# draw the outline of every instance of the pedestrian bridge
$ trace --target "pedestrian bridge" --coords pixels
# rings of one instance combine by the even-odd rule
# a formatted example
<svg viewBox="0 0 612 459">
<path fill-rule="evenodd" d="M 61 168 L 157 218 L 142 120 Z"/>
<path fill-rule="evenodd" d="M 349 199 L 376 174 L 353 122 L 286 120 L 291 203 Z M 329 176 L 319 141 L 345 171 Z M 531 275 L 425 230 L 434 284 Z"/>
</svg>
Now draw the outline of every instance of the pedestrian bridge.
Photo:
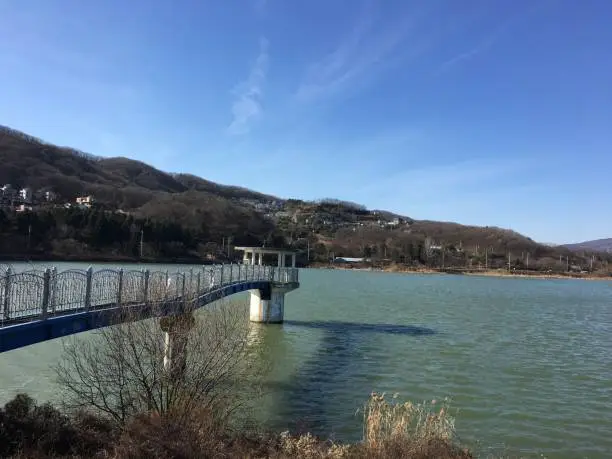
<svg viewBox="0 0 612 459">
<path fill-rule="evenodd" d="M 252 264 L 211 265 L 180 272 L 145 270 L 106 269 L 68 270 L 60 272 L 56 268 L 18 272 L 7 271 L 0 275 L 0 353 L 49 340 L 111 325 L 118 312 L 127 310 L 141 319 L 179 315 L 186 311 L 202 307 L 216 300 L 241 292 L 250 291 L 250 321 L 279 324 L 284 318 L 284 294 L 299 287 L 297 267 L 265 266 Z"/>
</svg>

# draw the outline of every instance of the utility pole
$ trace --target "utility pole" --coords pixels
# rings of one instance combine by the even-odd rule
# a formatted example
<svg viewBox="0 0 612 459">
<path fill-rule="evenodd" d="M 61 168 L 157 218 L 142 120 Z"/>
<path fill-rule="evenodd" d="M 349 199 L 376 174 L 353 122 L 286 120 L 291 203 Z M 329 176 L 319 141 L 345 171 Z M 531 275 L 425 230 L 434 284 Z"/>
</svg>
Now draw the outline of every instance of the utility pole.
<svg viewBox="0 0 612 459">
<path fill-rule="evenodd" d="M 526 266 L 528 270 L 529 268 L 529 252 L 527 252 L 526 257 Z"/>
<path fill-rule="evenodd" d="M 28 234 L 27 247 L 28 253 L 30 249 L 31 237 L 31 225 L 32 224 L 28 225 Z"/>
<path fill-rule="evenodd" d="M 488 248 L 485 248 L 485 270 L 489 269 L 488 268 Z"/>
<path fill-rule="evenodd" d="M 443 270 L 445 266 L 445 250 L 443 246 L 442 248 L 442 266 Z"/>
<path fill-rule="evenodd" d="M 592 255 L 590 261 L 590 270 L 592 273 L 593 269 L 594 255 Z"/>
<path fill-rule="evenodd" d="M 144 230 L 145 229 L 141 228 L 140 237 L 140 256 L 142 259 L 143 255 L 143 250 L 144 234 Z"/>
<path fill-rule="evenodd" d="M 566 256 L 566 271 L 569 271 L 569 258 L 570 257 Z"/>
<path fill-rule="evenodd" d="M 307 240 L 307 260 L 308 264 L 310 260 L 310 242 L 308 238 Z"/>
<path fill-rule="evenodd" d="M 512 270 L 511 269 L 511 252 L 509 252 L 508 255 L 508 271 Z"/>
</svg>

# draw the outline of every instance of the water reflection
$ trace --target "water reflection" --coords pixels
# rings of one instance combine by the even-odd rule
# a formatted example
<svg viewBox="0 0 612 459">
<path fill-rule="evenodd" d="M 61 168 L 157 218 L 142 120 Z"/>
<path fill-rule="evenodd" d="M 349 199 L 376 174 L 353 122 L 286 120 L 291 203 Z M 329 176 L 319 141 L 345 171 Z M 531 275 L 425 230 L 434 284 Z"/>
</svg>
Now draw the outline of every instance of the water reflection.
<svg viewBox="0 0 612 459">
<path fill-rule="evenodd" d="M 269 382 L 267 388 L 276 393 L 279 398 L 275 400 L 276 409 L 278 417 L 284 420 L 284 424 L 275 427 L 282 429 L 287 428 L 295 432 L 309 431 L 326 437 L 332 435 L 346 433 L 347 429 L 359 433 L 360 416 L 355 416 L 355 410 L 365 399 L 355 400 L 355 391 L 346 390 L 348 384 L 364 385 L 363 397 L 367 397 L 374 381 L 371 375 L 376 375 L 379 368 L 379 342 L 383 335 L 389 334 L 407 337 L 423 337 L 436 334 L 433 329 L 408 325 L 378 324 L 336 322 L 285 321 L 283 328 L 287 333 L 296 327 L 318 330 L 316 337 L 318 345 L 315 353 L 302 363 L 285 383 Z"/>
<path fill-rule="evenodd" d="M 259 324 L 251 323 L 248 326 L 248 330 L 246 339 L 247 341 L 247 346 L 250 348 L 254 348 L 256 349 L 260 347 L 265 336 L 264 329 Z"/>
<path fill-rule="evenodd" d="M 293 326 L 326 330 L 335 333 L 357 332 L 362 333 L 382 333 L 406 335 L 432 335 L 436 333 L 432 328 L 408 325 L 384 324 L 356 323 L 336 321 L 285 321 L 284 324 L 288 326 Z"/>
</svg>

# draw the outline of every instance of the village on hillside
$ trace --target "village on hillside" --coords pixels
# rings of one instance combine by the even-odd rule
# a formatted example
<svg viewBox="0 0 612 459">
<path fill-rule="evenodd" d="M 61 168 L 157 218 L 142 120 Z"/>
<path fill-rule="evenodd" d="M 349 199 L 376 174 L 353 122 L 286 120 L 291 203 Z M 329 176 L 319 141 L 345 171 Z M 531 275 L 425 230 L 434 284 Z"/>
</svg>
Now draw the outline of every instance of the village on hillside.
<svg viewBox="0 0 612 459">
<path fill-rule="evenodd" d="M 66 201 L 62 202 L 56 193 L 48 189 L 42 189 L 34 191 L 27 187 L 18 189 L 11 186 L 11 184 L 4 184 L 0 189 L 0 209 L 18 212 L 26 212 L 36 210 L 40 208 L 59 207 L 69 208 L 73 206 L 84 209 L 91 208 L 94 202 L 93 196 L 89 195 L 76 197 L 73 202 Z"/>
</svg>

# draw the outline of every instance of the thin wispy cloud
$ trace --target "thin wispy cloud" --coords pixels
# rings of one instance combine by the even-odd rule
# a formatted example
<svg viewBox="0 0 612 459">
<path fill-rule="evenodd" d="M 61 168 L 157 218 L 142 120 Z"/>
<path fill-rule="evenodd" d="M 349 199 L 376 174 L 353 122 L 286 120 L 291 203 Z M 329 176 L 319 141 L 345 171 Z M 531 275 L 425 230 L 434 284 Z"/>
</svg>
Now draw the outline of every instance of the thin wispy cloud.
<svg viewBox="0 0 612 459">
<path fill-rule="evenodd" d="M 389 24 L 376 20 L 376 10 L 373 2 L 366 2 L 346 38 L 337 45 L 334 50 L 315 63 L 311 65 L 305 77 L 301 82 L 295 94 L 296 98 L 301 101 L 310 101 L 318 97 L 334 93 L 342 89 L 350 83 L 364 77 L 376 67 L 391 56 L 405 40 L 417 21 L 417 15 L 403 16 Z"/>
<path fill-rule="evenodd" d="M 546 0 L 541 0 L 530 5 L 528 9 L 523 11 L 519 11 L 516 15 L 507 20 L 502 23 L 489 34 L 484 37 L 477 45 L 468 50 L 459 53 L 442 63 L 436 72 L 436 75 L 443 73 L 452 67 L 464 61 L 471 59 L 480 54 L 489 50 L 507 33 L 520 22 L 529 18 L 533 13 L 549 5 Z"/>
<path fill-rule="evenodd" d="M 226 131 L 232 135 L 242 135 L 246 134 L 250 131 L 252 123 L 261 117 L 263 110 L 262 105 L 263 93 L 263 89 L 267 75 L 268 65 L 269 60 L 268 49 L 269 44 L 267 39 L 261 37 L 259 45 L 259 54 L 254 64 L 246 81 L 238 85 L 234 92 L 235 98 L 231 108 L 233 119 Z"/>
<path fill-rule="evenodd" d="M 500 27 L 484 39 L 477 45 L 468 51 L 462 52 L 454 56 L 443 63 L 436 72 L 437 75 L 442 73 L 461 62 L 472 58 L 479 54 L 488 50 L 495 44 L 508 27 L 508 22 Z"/>
<path fill-rule="evenodd" d="M 495 41 L 490 39 L 481 44 L 466 52 L 461 53 L 448 60 L 442 64 L 436 73 L 439 74 L 444 72 L 460 62 L 471 58 L 484 51 L 492 46 Z"/>
</svg>

